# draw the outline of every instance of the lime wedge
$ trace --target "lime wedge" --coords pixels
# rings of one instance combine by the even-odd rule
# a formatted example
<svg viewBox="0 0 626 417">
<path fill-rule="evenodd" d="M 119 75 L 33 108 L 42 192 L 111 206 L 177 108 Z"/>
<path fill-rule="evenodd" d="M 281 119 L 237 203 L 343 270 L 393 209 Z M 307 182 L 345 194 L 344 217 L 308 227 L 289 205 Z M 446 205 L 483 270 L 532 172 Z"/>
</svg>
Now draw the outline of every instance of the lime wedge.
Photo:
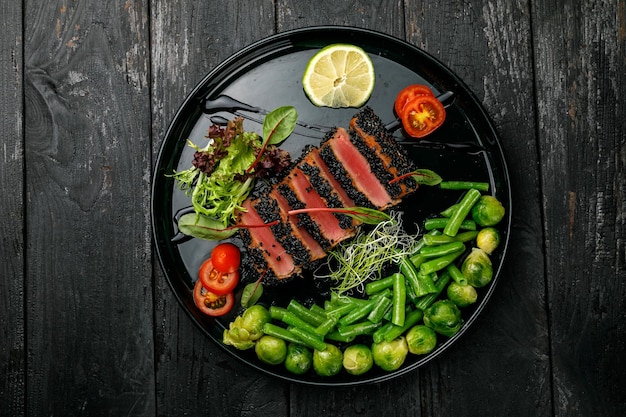
<svg viewBox="0 0 626 417">
<path fill-rule="evenodd" d="M 345 107 L 360 107 L 365 104 L 371 95 L 375 84 L 375 76 L 373 64 L 367 53 L 359 47 L 348 44 L 332 44 L 323 48 L 314 55 L 309 61 L 303 75 L 302 82 L 305 93 L 314 105 L 336 108 Z"/>
</svg>

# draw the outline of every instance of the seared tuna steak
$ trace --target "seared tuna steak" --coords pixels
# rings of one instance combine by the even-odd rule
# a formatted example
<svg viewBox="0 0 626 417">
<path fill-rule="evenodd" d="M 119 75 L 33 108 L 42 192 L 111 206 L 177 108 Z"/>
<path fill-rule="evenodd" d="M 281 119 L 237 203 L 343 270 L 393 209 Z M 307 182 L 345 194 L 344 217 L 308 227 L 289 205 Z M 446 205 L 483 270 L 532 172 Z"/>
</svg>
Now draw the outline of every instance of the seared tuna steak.
<svg viewBox="0 0 626 417">
<path fill-rule="evenodd" d="M 241 228 L 241 235 L 256 270 L 264 276 L 264 282 L 284 280 L 300 273 L 302 269 L 325 257 L 326 252 L 341 242 L 354 236 L 358 223 L 352 218 L 344 214 L 318 211 L 289 215 L 290 210 L 321 208 L 335 208 L 361 206 L 383 210 L 398 204 L 406 195 L 417 190 L 417 184 L 411 177 L 398 181 L 391 181 L 416 169 L 405 151 L 385 129 L 382 121 L 367 106 L 353 117 L 349 130 L 339 127 L 328 134 L 318 147 L 308 147 L 287 176 L 261 196 L 246 201 L 244 205 L 246 211 L 239 214 L 239 225 L 256 225 L 273 222 L 272 226 L 257 228 Z"/>
</svg>

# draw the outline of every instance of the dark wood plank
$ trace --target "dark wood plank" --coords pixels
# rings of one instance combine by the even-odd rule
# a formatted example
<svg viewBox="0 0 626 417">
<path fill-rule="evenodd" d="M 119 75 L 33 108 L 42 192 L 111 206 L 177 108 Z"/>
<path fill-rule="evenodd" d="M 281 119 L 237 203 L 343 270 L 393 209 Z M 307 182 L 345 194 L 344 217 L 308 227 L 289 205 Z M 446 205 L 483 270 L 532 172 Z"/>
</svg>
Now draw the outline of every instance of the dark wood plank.
<svg viewBox="0 0 626 417">
<path fill-rule="evenodd" d="M 380 31 L 395 36 L 402 37 L 404 33 L 403 27 L 404 15 L 403 0 L 378 0 L 374 1 L 360 0 L 354 1 L 340 0 L 332 2 L 326 1 L 315 2 L 295 0 L 281 0 L 276 2 L 277 18 L 277 29 L 281 31 L 315 25 L 333 25 L 359 27 Z"/>
<path fill-rule="evenodd" d="M 626 306 L 626 274 L 624 250 L 626 199 L 625 155 L 626 151 L 626 111 L 623 94 L 626 89 L 625 59 L 626 53 L 626 12 L 624 2 L 610 2 L 599 5 L 593 1 L 563 2 L 533 1 L 534 40 L 536 61 L 537 101 L 546 237 L 546 251 L 554 395 L 554 411 L 557 416 L 614 416 L 626 414 L 626 395 L 622 387 L 626 386 L 626 343 L 624 313 Z"/>
<path fill-rule="evenodd" d="M 0 315 L 3 319 L 0 325 L 0 400 L 4 414 L 22 417 L 25 413 L 25 350 L 24 327 L 24 198 L 23 99 L 22 2 L 10 2 L 0 4 L 0 13 L 2 25 L 2 38 L 0 42 L 0 77 L 4 80 L 0 84 L 0 192 L 0 218 L 2 234 L 0 241 L 0 278 Z"/>
<path fill-rule="evenodd" d="M 465 81 L 485 107 L 500 134 L 510 174 L 513 203 L 513 220 L 509 256 L 500 282 L 483 314 L 458 345 L 430 367 L 423 369 L 422 386 L 437 386 L 436 391 L 426 391 L 424 407 L 429 415 L 464 415 L 469 408 L 476 415 L 549 415 L 551 411 L 549 360 L 542 249 L 542 230 L 540 204 L 538 197 L 537 140 L 534 128 L 532 60 L 528 3 L 484 2 L 417 7 L 413 1 L 407 9 L 407 39 L 425 49 L 441 60 Z M 448 392 L 455 392 L 454 399 L 448 397 Z"/>
<path fill-rule="evenodd" d="M 155 293 L 157 390 L 157 415 L 167 416 L 180 415 L 215 415 L 280 416 L 287 415 L 288 395 L 286 384 L 270 379 L 237 361 L 208 339 L 192 322 L 177 302 L 157 264 Z M 156 152 L 171 119 L 186 95 L 208 72 L 236 51 L 259 39 L 272 34 L 274 30 L 274 9 L 272 1 L 256 1 L 253 7 L 247 2 L 217 1 L 205 3 L 199 8 L 195 2 L 153 2 L 151 20 L 153 31 L 152 60 L 153 82 L 152 88 L 153 106 L 153 147 Z"/>
<path fill-rule="evenodd" d="M 148 415 L 154 413 L 153 325 L 149 209 L 150 137 L 148 8 L 145 2 L 27 2 L 25 12 L 25 142 L 27 179 L 26 282 L 26 333 L 28 350 L 27 409 L 29 415 Z"/>
</svg>

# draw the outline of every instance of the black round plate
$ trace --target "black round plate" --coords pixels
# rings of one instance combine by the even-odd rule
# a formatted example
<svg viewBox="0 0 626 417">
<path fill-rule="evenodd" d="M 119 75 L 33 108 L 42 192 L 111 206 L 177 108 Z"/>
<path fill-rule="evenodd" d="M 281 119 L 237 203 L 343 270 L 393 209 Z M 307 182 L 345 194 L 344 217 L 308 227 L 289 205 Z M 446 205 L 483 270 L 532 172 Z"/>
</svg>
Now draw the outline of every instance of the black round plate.
<svg viewBox="0 0 626 417">
<path fill-rule="evenodd" d="M 281 33 L 260 41 L 238 52 L 209 73 L 188 96 L 176 114 L 167 132 L 158 156 L 153 178 L 152 205 L 153 230 L 158 256 L 165 275 L 183 308 L 208 337 L 236 358 L 261 371 L 291 381 L 316 385 L 341 386 L 377 382 L 398 376 L 415 369 L 439 355 L 459 338 L 474 321 L 488 301 L 499 278 L 508 244 L 511 214 L 510 186 L 505 160 L 496 132 L 481 105 L 463 82 L 441 63 L 423 51 L 391 36 L 367 30 L 341 27 L 313 27 Z M 197 239 L 172 242 L 177 233 L 174 218 L 179 211 L 191 205 L 189 199 L 167 174 L 190 167 L 192 151 L 186 143 L 187 138 L 197 144 L 204 144 L 206 131 L 216 117 L 233 118 L 233 113 L 227 110 L 203 113 L 203 102 L 223 94 L 253 106 L 269 110 L 290 104 L 296 108 L 301 122 L 313 125 L 346 127 L 357 109 L 340 109 L 320 108 L 311 104 L 303 92 L 301 78 L 309 58 L 320 48 L 333 43 L 348 43 L 360 46 L 371 56 L 376 71 L 376 84 L 368 105 L 386 122 L 394 122 L 393 104 L 397 93 L 407 85 L 415 83 L 429 85 L 437 95 L 452 91 L 454 100 L 447 108 L 447 121 L 424 142 L 404 138 L 400 128 L 393 133 L 404 145 L 418 166 L 434 170 L 446 180 L 472 180 L 490 182 L 490 192 L 503 202 L 508 214 L 499 226 L 504 242 L 493 256 L 494 278 L 490 285 L 479 290 L 479 302 L 462 310 L 465 323 L 461 331 L 449 339 L 441 337 L 436 350 L 425 356 L 409 355 L 400 370 L 390 372 L 374 369 L 362 376 L 353 376 L 344 372 L 329 378 L 318 377 L 313 372 L 300 376 L 290 374 L 281 366 L 267 366 L 258 361 L 253 350 L 239 351 L 221 343 L 223 330 L 241 309 L 236 309 L 226 316 L 216 319 L 201 314 L 194 306 L 192 291 L 199 266 L 209 255 L 215 243 Z M 463 192 L 423 186 L 397 208 L 403 213 L 404 224 L 421 226 L 426 218 L 457 202 Z M 309 275 L 265 292 L 261 303 L 285 306 L 293 296 L 303 302 L 318 301 L 321 285 Z M 319 142 L 320 133 L 312 129 L 298 127 L 293 135 L 280 145 L 295 157 L 299 156 L 304 145 Z M 245 129 L 261 133 L 262 114 L 242 111 L 246 116 Z M 253 281 L 257 277 L 244 277 L 245 282 Z"/>
</svg>

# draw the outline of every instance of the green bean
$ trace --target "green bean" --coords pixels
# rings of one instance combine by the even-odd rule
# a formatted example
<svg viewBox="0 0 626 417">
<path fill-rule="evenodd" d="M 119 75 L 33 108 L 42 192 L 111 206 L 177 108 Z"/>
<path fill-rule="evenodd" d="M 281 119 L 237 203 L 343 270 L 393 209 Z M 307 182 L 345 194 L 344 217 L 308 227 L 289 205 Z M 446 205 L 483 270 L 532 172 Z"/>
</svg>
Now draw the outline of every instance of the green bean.
<svg viewBox="0 0 626 417">
<path fill-rule="evenodd" d="M 370 312 L 367 318 L 370 321 L 374 323 L 379 323 L 382 321 L 385 314 L 392 307 L 393 303 L 391 299 L 386 297 L 378 297 L 373 308 Z"/>
<path fill-rule="evenodd" d="M 423 311 L 427 308 L 438 298 L 440 294 L 450 281 L 451 279 L 449 273 L 445 272 L 435 281 L 435 285 L 437 289 L 437 292 L 425 295 L 420 298 L 415 304 L 416 308 Z"/>
<path fill-rule="evenodd" d="M 416 296 L 420 296 L 435 291 L 435 287 L 431 280 L 426 279 L 429 277 L 420 277 L 418 270 L 410 260 L 406 258 L 402 258 L 399 263 L 399 267 L 401 272 L 404 276 L 409 285 L 413 292 Z"/>
<path fill-rule="evenodd" d="M 392 313 L 392 323 L 400 326 L 404 323 L 405 317 L 406 294 L 405 281 L 405 277 L 399 273 L 394 275 L 394 281 Z"/>
<path fill-rule="evenodd" d="M 331 303 L 336 303 L 343 304 L 348 303 L 361 305 L 367 302 L 367 300 L 362 299 L 343 295 L 339 295 L 334 292 L 331 292 Z"/>
<path fill-rule="evenodd" d="M 446 267 L 446 271 L 450 274 L 451 278 L 460 285 L 467 285 L 467 280 L 463 274 L 454 263 L 452 263 Z"/>
<path fill-rule="evenodd" d="M 314 327 L 291 312 L 287 310 L 284 314 L 281 320 L 288 325 L 297 328 L 304 330 L 310 333 L 315 334 L 315 327 Z"/>
<path fill-rule="evenodd" d="M 420 252 L 420 254 L 429 259 L 440 257 L 452 253 L 465 249 L 465 245 L 461 242 L 451 242 L 443 244 L 434 246 L 427 246 L 423 248 Z"/>
<path fill-rule="evenodd" d="M 317 350 L 324 350 L 326 347 L 326 343 L 313 332 L 307 331 L 299 327 L 290 327 L 289 330 L 293 334 L 304 343 L 310 347 Z"/>
<path fill-rule="evenodd" d="M 282 320 L 282 319 L 287 311 L 287 309 L 285 308 L 280 307 L 276 306 L 270 306 L 269 311 L 271 318 L 277 320 Z"/>
<path fill-rule="evenodd" d="M 309 309 L 311 312 L 317 314 L 321 316 L 326 317 L 327 313 L 324 309 L 324 308 L 317 304 L 313 304 Z"/>
<path fill-rule="evenodd" d="M 332 341 L 348 343 L 353 341 L 356 338 L 353 336 L 346 337 L 342 335 L 336 330 L 335 331 L 329 332 L 325 337 L 326 340 L 330 340 Z"/>
<path fill-rule="evenodd" d="M 318 326 L 326 319 L 325 315 L 323 316 L 313 312 L 300 303 L 294 299 L 291 299 L 286 309 L 291 312 L 303 320 L 310 324 L 314 326 Z"/>
<path fill-rule="evenodd" d="M 485 182 L 467 181 L 442 181 L 439 185 L 441 189 L 452 190 L 465 190 L 474 189 L 485 192 L 489 191 L 489 183 Z"/>
<path fill-rule="evenodd" d="M 432 229 L 427 233 L 418 241 L 413 249 L 413 253 L 410 255 L 412 256 L 417 254 L 426 244 L 424 238 L 426 236 L 430 236 L 441 235 L 442 233 L 441 231 L 436 229 Z"/>
<path fill-rule="evenodd" d="M 379 328 L 374 332 L 372 336 L 374 343 L 379 343 L 384 340 L 384 335 L 387 331 L 395 325 L 390 321 L 387 321 L 383 326 Z"/>
<path fill-rule="evenodd" d="M 476 230 L 470 230 L 463 232 L 459 233 L 453 238 L 457 241 L 464 242 L 468 242 L 474 240 L 477 236 L 479 232 Z"/>
<path fill-rule="evenodd" d="M 436 229 L 445 229 L 449 222 L 450 222 L 451 218 L 431 218 L 425 220 L 424 228 L 429 231 Z M 466 219 L 461 222 L 459 229 L 468 230 L 476 230 L 476 224 L 474 220 L 470 219 Z"/>
<path fill-rule="evenodd" d="M 406 317 L 404 325 L 400 326 L 395 325 L 387 330 L 383 336 L 383 340 L 389 342 L 395 339 L 407 331 L 421 320 L 423 316 L 422 310 L 413 310 L 408 313 Z"/>
<path fill-rule="evenodd" d="M 356 308 L 356 304 L 354 304 L 349 302 L 345 304 L 333 305 L 328 306 L 325 311 L 326 311 L 327 316 L 330 315 L 336 315 L 340 317 L 348 313 L 355 308 Z"/>
<path fill-rule="evenodd" d="M 338 324 L 344 326 L 351 324 L 367 316 L 374 307 L 375 303 L 375 299 L 369 299 L 366 304 L 360 305 L 355 308 L 343 317 L 339 319 Z"/>
<path fill-rule="evenodd" d="M 356 337 L 362 335 L 370 334 L 374 332 L 378 328 L 382 325 L 379 323 L 373 323 L 368 321 L 364 321 L 347 326 L 338 326 L 337 331 L 344 337 Z"/>
<path fill-rule="evenodd" d="M 441 234 L 439 235 L 433 235 L 427 234 L 423 236 L 423 238 L 426 246 L 431 246 L 444 244 L 448 243 L 455 242 L 455 237 L 451 237 L 446 235 Z M 423 248 L 419 251 L 423 250 Z"/>
<path fill-rule="evenodd" d="M 451 217 L 458 208 L 459 207 L 458 203 L 447 208 L 441 212 L 439 213 L 443 216 L 447 218 Z"/>
<path fill-rule="evenodd" d="M 481 195 L 479 190 L 472 188 L 465 193 L 460 202 L 458 208 L 450 218 L 443 231 L 447 236 L 454 236 L 457 234 L 462 222 L 463 222 L 469 213 L 472 207 L 477 202 Z"/>
<path fill-rule="evenodd" d="M 420 254 L 420 253 L 416 253 L 418 254 L 411 255 L 410 260 L 414 267 L 419 268 L 422 263 L 426 261 L 427 258 Z"/>
<path fill-rule="evenodd" d="M 465 250 L 460 250 L 447 255 L 446 255 L 426 261 L 420 265 L 420 271 L 424 274 L 430 274 L 439 271 L 443 269 L 456 260 Z"/>
<path fill-rule="evenodd" d="M 272 336 L 291 342 L 302 345 L 306 344 L 297 337 L 289 330 L 271 323 L 265 323 L 263 327 L 263 333 Z"/>
<path fill-rule="evenodd" d="M 393 285 L 393 275 L 374 281 L 368 282 L 365 286 L 365 293 L 368 295 L 372 295 L 378 293 L 383 290 L 389 288 Z"/>
<path fill-rule="evenodd" d="M 318 335 L 323 337 L 333 329 L 336 325 L 338 321 L 339 316 L 337 315 L 329 314 L 326 320 L 315 328 L 315 333 Z"/>
</svg>

